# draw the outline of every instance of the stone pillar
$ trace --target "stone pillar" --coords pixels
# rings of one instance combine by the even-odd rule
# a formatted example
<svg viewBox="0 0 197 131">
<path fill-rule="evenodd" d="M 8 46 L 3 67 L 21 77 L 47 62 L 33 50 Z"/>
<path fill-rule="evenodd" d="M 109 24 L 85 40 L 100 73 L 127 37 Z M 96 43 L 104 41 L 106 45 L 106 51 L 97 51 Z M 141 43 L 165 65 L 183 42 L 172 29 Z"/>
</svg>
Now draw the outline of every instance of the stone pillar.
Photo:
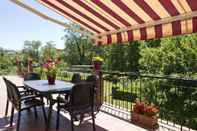
<svg viewBox="0 0 197 131">
<path fill-rule="evenodd" d="M 101 69 L 102 65 L 102 62 L 100 61 L 94 61 L 92 62 L 93 66 L 93 71 L 96 76 L 98 76 L 96 83 L 96 108 L 99 109 L 103 103 L 103 84 L 102 73 Z"/>
<path fill-rule="evenodd" d="M 92 62 L 93 66 L 93 69 L 98 76 L 100 71 L 101 71 L 102 63 L 101 61 L 94 61 Z"/>
<path fill-rule="evenodd" d="M 23 75 L 23 73 L 21 65 L 22 62 L 17 56 L 16 60 L 16 64 L 17 68 L 16 73 L 17 71 L 17 75 Z"/>
<path fill-rule="evenodd" d="M 99 75 L 99 82 L 98 95 L 98 106 L 101 106 L 103 103 L 103 96 L 104 98 L 103 93 L 103 84 L 104 86 L 103 80 L 103 76 L 102 71 L 100 71 L 98 77 Z"/>
<path fill-rule="evenodd" d="M 28 72 L 33 72 L 33 65 L 32 64 L 33 60 L 30 58 L 28 58 Z"/>
</svg>

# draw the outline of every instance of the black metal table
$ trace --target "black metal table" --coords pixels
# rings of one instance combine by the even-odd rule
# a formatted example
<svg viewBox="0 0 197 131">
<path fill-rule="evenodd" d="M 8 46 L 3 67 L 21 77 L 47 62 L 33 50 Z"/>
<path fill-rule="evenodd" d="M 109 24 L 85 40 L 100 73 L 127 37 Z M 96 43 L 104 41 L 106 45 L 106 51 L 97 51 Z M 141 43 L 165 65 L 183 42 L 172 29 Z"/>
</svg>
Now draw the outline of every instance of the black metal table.
<svg viewBox="0 0 197 131">
<path fill-rule="evenodd" d="M 34 80 L 32 81 L 24 81 L 24 84 L 25 88 L 31 89 L 32 90 L 40 94 L 47 95 L 49 100 L 49 108 L 47 121 L 46 125 L 47 129 L 48 129 L 50 125 L 50 121 L 51 117 L 52 107 L 54 103 L 54 102 L 51 95 L 54 94 L 68 93 L 73 89 L 71 88 L 75 85 L 73 84 L 72 83 L 58 80 L 56 80 L 54 85 L 49 85 L 47 80 Z"/>
</svg>

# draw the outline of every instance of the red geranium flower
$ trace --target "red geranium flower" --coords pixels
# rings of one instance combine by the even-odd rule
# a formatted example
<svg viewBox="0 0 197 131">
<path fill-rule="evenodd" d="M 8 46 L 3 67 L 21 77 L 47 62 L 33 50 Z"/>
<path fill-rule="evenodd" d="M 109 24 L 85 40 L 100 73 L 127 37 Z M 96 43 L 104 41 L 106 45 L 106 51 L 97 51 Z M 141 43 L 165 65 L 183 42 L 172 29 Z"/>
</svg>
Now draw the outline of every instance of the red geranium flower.
<svg viewBox="0 0 197 131">
<path fill-rule="evenodd" d="M 53 59 L 49 59 L 48 58 L 47 63 L 43 64 L 43 70 L 47 75 L 51 75 L 55 76 L 57 72 L 58 68 L 57 67 L 58 63 L 56 63 L 56 61 L 51 60 Z"/>
<path fill-rule="evenodd" d="M 149 116 L 155 116 L 158 112 L 158 110 L 155 106 L 147 104 L 144 102 L 142 102 L 136 101 L 136 103 L 134 107 L 133 112 L 144 115 Z"/>
</svg>

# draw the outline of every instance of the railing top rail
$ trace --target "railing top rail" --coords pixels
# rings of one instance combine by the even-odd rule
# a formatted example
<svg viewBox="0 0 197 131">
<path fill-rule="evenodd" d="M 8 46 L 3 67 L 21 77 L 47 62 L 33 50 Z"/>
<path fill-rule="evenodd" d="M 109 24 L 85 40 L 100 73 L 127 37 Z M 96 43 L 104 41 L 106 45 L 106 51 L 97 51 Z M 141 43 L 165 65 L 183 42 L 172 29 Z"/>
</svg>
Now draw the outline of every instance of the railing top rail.
<svg viewBox="0 0 197 131">
<path fill-rule="evenodd" d="M 192 81 L 196 81 L 197 83 L 197 79 L 195 79 L 188 77 L 182 77 L 170 75 L 153 74 L 141 74 L 137 72 L 115 72 L 111 71 L 113 72 L 107 71 L 102 71 L 102 73 L 109 74 L 119 75 L 132 76 L 142 77 L 155 78 L 165 79 L 178 80 Z"/>
<path fill-rule="evenodd" d="M 92 69 L 75 69 L 69 68 L 67 69 L 61 70 L 61 73 L 71 72 L 78 73 L 91 73 L 92 71 Z"/>
<path fill-rule="evenodd" d="M 94 66 L 92 65 L 72 65 L 71 68 L 92 68 Z"/>
<path fill-rule="evenodd" d="M 153 78 L 164 79 L 173 80 L 188 81 L 196 82 L 197 84 L 197 79 L 192 78 L 188 77 L 184 77 L 169 75 L 153 74 L 141 74 L 137 72 L 126 72 L 110 71 L 106 71 L 102 70 L 101 73 L 104 74 L 108 74 L 123 76 L 133 76 L 138 77 L 149 78 Z M 69 68 L 61 71 L 62 73 L 67 72 L 72 72 L 85 73 L 90 72 L 88 73 L 92 72 L 92 69 L 81 69 Z"/>
</svg>

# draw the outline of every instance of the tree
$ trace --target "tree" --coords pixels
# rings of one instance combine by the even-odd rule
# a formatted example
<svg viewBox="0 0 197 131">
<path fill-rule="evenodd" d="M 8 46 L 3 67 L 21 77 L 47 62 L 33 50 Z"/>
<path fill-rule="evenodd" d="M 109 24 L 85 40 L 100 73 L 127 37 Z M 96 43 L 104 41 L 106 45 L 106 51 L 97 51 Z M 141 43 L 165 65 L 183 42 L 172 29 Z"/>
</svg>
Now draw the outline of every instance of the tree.
<svg viewBox="0 0 197 131">
<path fill-rule="evenodd" d="M 57 58 L 57 48 L 56 50 L 55 45 L 53 41 L 46 42 L 46 44 L 43 48 L 42 46 L 41 58 L 42 56 L 42 62 L 43 62 L 49 59 L 53 59 Z"/>
<path fill-rule="evenodd" d="M 128 46 L 128 53 L 127 57 L 128 63 L 128 70 L 131 72 L 139 72 L 139 61 L 141 57 L 140 52 L 140 45 L 141 43 L 137 41 L 133 42 L 130 42 Z"/>
<path fill-rule="evenodd" d="M 6 50 L 1 47 L 0 48 L 0 74 L 2 75 L 6 75 L 12 72 L 14 72 L 13 64 L 14 65 L 15 65 L 13 61 L 15 60 L 13 60 L 14 58 L 15 52 L 10 50 Z"/>
<path fill-rule="evenodd" d="M 82 30 L 83 30 L 84 33 L 83 34 L 76 32 L 74 32 L 70 29 L 65 30 L 66 33 L 64 37 L 63 37 L 65 41 L 65 58 L 68 63 L 73 64 L 90 64 L 92 53 L 93 48 L 91 41 L 89 39 L 88 35 L 83 35 L 86 33 L 90 33 L 88 32 L 79 26 L 74 24 L 70 23 L 73 29 Z"/>
<path fill-rule="evenodd" d="M 188 74 L 195 73 L 197 70 L 196 59 L 197 61 L 197 47 L 196 43 L 197 41 L 196 36 L 192 35 L 188 35 L 186 36 L 182 36 L 170 38 L 165 38 L 161 39 L 161 43 L 160 47 L 155 48 L 151 48 L 147 47 L 148 46 L 144 44 L 145 48 L 141 49 L 141 54 L 142 58 L 140 60 L 140 66 L 143 71 L 144 69 L 144 72 L 149 73 L 158 74 L 156 73 L 168 75 L 173 74 Z"/>
<path fill-rule="evenodd" d="M 24 41 L 24 45 L 22 51 L 24 55 L 25 53 L 26 57 L 26 58 L 30 57 L 34 59 L 35 61 L 39 60 L 39 53 L 41 45 L 42 44 L 41 41 L 37 41 L 33 40 L 34 41 Z"/>
<path fill-rule="evenodd" d="M 126 71 L 126 59 L 125 54 L 127 51 L 127 50 L 126 46 L 119 44 L 115 44 L 117 45 L 112 45 L 109 51 L 109 54 L 107 59 L 109 60 L 108 65 L 109 63 L 110 70 L 117 71 Z"/>
</svg>

